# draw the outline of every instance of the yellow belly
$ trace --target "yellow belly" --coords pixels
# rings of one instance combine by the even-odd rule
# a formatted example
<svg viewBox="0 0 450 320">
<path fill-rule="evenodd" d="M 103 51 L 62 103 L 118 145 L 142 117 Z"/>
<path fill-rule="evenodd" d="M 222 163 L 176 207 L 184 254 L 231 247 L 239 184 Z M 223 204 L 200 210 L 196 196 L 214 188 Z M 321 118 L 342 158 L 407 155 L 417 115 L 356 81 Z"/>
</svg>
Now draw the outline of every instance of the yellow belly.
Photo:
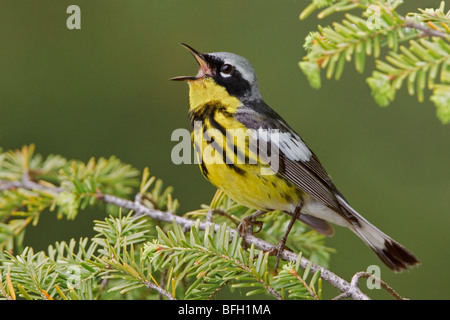
<svg viewBox="0 0 450 320">
<path fill-rule="evenodd" d="M 206 166 L 208 174 L 206 177 L 209 181 L 222 190 L 235 201 L 245 206 L 259 210 L 267 210 L 265 211 L 277 210 L 293 212 L 296 205 L 301 201 L 299 192 L 289 183 L 278 178 L 277 175 L 260 175 L 260 169 L 255 165 L 240 166 L 241 169 L 246 171 L 244 175 L 231 168 L 225 164 L 212 164 Z"/>
<path fill-rule="evenodd" d="M 267 174 L 270 169 L 268 165 L 261 163 L 258 156 L 249 152 L 248 147 L 246 154 L 247 159 L 238 160 L 236 154 L 228 147 L 224 136 L 217 130 L 208 130 L 209 134 L 206 140 L 201 126 L 194 129 L 192 136 L 197 157 L 201 171 L 207 180 L 222 190 L 235 201 L 245 206 L 259 210 L 267 210 L 265 211 L 278 210 L 292 212 L 301 200 L 301 191 L 291 183 L 287 181 L 275 173 L 271 174 Z M 230 135 L 228 138 L 232 137 L 237 142 L 246 138 L 243 136 Z M 209 143 L 210 136 L 213 136 L 214 144 Z"/>
<path fill-rule="evenodd" d="M 262 172 L 262 168 L 270 168 L 260 162 L 257 154 L 253 154 L 249 148 L 243 147 L 248 139 L 248 132 L 246 127 L 232 116 L 237 109 L 241 106 L 241 102 L 236 98 L 230 95 L 223 87 L 218 85 L 211 78 L 189 81 L 190 93 L 190 120 L 193 128 L 192 139 L 201 171 L 207 180 L 222 190 L 235 201 L 248 207 L 260 210 L 277 210 L 293 212 L 295 208 L 302 198 L 302 192 L 292 184 L 276 174 L 267 175 L 267 171 Z M 232 148 L 228 148 L 226 138 L 233 146 L 234 143 L 241 146 L 238 150 L 244 153 L 247 161 L 240 162 Z M 211 142 L 211 136 L 218 148 L 214 148 Z M 207 131 L 209 139 L 205 139 L 205 131 Z M 230 137 L 228 133 L 229 129 L 233 129 Z"/>
</svg>

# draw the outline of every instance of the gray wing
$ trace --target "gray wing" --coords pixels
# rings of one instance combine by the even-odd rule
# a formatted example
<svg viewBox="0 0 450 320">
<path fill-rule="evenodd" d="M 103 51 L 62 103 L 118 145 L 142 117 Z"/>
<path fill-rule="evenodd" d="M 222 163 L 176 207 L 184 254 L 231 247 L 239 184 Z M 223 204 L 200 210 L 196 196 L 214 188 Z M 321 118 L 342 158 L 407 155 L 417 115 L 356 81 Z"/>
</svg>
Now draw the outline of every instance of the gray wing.
<svg viewBox="0 0 450 320">
<path fill-rule="evenodd" d="M 242 123 L 248 128 L 264 131 L 270 130 L 280 132 L 277 145 L 279 154 L 278 174 L 295 185 L 316 200 L 321 202 L 335 211 L 351 222 L 355 219 L 352 214 L 347 212 L 340 204 L 336 195 L 343 197 L 337 189 L 315 154 L 311 151 L 297 133 L 274 111 L 263 102 L 256 105 L 252 105 L 240 108 L 235 115 L 236 120 Z M 269 142 L 270 134 L 265 141 Z"/>
</svg>

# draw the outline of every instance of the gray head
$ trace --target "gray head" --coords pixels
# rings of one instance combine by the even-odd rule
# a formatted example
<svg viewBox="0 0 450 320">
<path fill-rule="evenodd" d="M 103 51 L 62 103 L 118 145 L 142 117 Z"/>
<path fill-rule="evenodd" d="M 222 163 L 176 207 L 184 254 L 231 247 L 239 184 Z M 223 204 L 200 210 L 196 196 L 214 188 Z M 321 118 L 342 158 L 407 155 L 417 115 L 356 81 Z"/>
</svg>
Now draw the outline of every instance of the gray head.
<svg viewBox="0 0 450 320">
<path fill-rule="evenodd" d="M 182 44 L 196 59 L 200 66 L 197 76 L 191 77 L 180 77 L 172 78 L 172 80 L 195 80 L 206 77 L 209 77 L 214 79 L 216 83 L 224 87 L 230 95 L 235 96 L 243 100 L 253 100 L 262 99 L 259 91 L 255 72 L 248 60 L 236 54 L 227 52 L 204 53 L 200 53 L 187 45 Z"/>
</svg>

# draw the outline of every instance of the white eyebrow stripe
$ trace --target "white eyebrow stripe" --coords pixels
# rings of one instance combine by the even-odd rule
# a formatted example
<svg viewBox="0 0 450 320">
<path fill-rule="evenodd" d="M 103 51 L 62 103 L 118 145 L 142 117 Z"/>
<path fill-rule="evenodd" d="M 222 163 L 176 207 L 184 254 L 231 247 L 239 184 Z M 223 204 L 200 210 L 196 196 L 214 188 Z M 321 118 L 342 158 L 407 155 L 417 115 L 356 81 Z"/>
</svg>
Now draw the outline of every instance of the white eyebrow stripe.
<svg viewBox="0 0 450 320">
<path fill-rule="evenodd" d="M 250 64 L 245 64 L 240 61 L 235 60 L 231 60 L 225 59 L 224 62 L 225 64 L 229 64 L 235 67 L 238 72 L 242 75 L 242 77 L 246 80 L 251 84 L 253 84 L 256 80 L 256 78 L 254 73 L 253 68 L 250 67 Z"/>
<path fill-rule="evenodd" d="M 209 53 L 210 55 L 215 56 L 222 60 L 225 64 L 229 64 L 235 67 L 237 71 L 241 74 L 243 78 L 252 84 L 256 82 L 255 72 L 253 68 L 247 59 L 236 54 L 227 52 L 217 52 L 213 53 Z"/>
</svg>

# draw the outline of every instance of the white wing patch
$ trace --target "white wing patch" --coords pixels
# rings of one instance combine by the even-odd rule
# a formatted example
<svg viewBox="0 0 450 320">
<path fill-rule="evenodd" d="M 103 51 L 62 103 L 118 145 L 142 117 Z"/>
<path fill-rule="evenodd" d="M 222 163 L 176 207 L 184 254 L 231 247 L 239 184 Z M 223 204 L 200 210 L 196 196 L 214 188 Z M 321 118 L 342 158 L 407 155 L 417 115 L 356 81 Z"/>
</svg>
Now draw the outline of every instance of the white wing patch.
<svg viewBox="0 0 450 320">
<path fill-rule="evenodd" d="M 266 129 L 260 128 L 254 133 L 253 138 L 262 140 L 267 143 L 271 143 L 272 147 L 278 147 L 279 151 L 291 160 L 296 161 L 309 161 L 313 153 L 310 150 L 297 134 L 290 132 L 280 132 L 280 130 L 274 129 Z"/>
<path fill-rule="evenodd" d="M 298 135 L 289 133 L 290 132 L 286 132 L 281 134 L 280 141 L 280 149 L 286 156 L 292 160 L 299 161 L 308 161 L 311 157 L 312 153 L 306 145 L 301 139 Z"/>
</svg>

